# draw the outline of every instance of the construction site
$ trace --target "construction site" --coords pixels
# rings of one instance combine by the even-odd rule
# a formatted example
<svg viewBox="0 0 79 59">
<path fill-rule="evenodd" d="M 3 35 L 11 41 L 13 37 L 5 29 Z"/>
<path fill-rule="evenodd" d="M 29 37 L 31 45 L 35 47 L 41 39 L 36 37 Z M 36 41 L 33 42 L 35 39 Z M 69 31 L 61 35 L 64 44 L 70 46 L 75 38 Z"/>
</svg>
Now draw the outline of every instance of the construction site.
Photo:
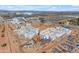
<svg viewBox="0 0 79 59">
<path fill-rule="evenodd" d="M 79 25 L 77 25 L 79 21 L 78 17 L 79 17 L 78 13 L 77 15 L 68 14 L 64 15 L 61 15 L 61 13 L 56 15 L 56 13 L 52 14 L 54 13 L 40 14 L 35 14 L 31 15 L 30 13 L 26 16 L 27 15 L 17 12 L 13 13 L 9 13 L 5 12 L 7 13 L 4 12 L 4 15 L 0 13 L 0 53 L 78 53 L 79 51 Z"/>
</svg>

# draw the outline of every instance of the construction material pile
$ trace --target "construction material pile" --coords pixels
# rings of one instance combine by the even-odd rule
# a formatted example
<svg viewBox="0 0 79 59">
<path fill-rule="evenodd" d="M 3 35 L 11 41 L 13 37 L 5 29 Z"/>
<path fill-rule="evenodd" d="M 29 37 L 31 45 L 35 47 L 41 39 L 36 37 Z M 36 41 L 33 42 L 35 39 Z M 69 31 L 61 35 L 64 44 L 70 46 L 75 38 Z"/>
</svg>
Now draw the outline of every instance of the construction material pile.
<svg viewBox="0 0 79 59">
<path fill-rule="evenodd" d="M 23 17 L 15 17 L 9 20 L 11 21 L 8 21 L 16 26 L 16 28 L 20 28 L 20 27 L 25 25 L 25 23 L 26 19 Z"/>
<path fill-rule="evenodd" d="M 18 33 L 19 36 L 24 36 L 25 38 L 32 39 L 32 37 L 36 34 L 37 35 L 39 31 L 37 28 L 33 28 L 30 24 L 26 25 L 26 26 L 27 27 L 23 26 L 19 29 L 13 30 Z"/>
<path fill-rule="evenodd" d="M 11 19 L 11 22 L 14 24 L 19 24 L 25 21 L 25 18 L 23 17 L 15 17 Z"/>
<path fill-rule="evenodd" d="M 40 35 L 42 39 L 49 39 L 50 38 L 54 40 L 55 39 L 60 37 L 65 34 L 70 34 L 71 32 L 72 31 L 66 28 L 61 27 L 57 27 L 55 28 L 49 28 L 40 32 Z"/>
</svg>

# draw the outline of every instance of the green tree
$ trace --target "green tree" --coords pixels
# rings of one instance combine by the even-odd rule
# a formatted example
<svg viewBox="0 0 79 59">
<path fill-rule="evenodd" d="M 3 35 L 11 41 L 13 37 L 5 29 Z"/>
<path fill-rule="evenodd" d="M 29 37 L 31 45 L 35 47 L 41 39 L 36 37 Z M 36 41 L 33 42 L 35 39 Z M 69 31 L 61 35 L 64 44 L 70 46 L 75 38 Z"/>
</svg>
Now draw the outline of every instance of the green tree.
<svg viewBox="0 0 79 59">
<path fill-rule="evenodd" d="M 77 25 L 79 25 L 79 17 L 77 20 Z"/>
</svg>

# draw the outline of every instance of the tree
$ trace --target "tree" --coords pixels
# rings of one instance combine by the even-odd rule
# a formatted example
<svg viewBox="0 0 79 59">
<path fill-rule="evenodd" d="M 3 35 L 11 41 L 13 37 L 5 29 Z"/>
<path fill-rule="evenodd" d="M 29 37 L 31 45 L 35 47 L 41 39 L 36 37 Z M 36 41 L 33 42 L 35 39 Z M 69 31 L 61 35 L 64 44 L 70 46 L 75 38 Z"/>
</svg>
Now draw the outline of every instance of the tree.
<svg viewBox="0 0 79 59">
<path fill-rule="evenodd" d="M 77 25 L 79 25 L 79 17 L 77 20 Z"/>
</svg>

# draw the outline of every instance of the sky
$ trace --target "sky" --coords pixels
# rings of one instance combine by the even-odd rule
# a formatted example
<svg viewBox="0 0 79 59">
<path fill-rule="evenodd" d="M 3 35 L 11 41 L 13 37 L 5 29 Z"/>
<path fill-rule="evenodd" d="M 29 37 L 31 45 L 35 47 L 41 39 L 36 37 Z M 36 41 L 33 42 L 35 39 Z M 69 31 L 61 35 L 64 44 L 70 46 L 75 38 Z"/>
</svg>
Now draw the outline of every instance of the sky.
<svg viewBox="0 0 79 59">
<path fill-rule="evenodd" d="M 0 5 L 0 10 L 4 10 L 15 11 L 20 11 L 24 10 L 29 11 L 79 11 L 79 6 L 75 5 L 77 6 L 73 5 Z"/>
</svg>

